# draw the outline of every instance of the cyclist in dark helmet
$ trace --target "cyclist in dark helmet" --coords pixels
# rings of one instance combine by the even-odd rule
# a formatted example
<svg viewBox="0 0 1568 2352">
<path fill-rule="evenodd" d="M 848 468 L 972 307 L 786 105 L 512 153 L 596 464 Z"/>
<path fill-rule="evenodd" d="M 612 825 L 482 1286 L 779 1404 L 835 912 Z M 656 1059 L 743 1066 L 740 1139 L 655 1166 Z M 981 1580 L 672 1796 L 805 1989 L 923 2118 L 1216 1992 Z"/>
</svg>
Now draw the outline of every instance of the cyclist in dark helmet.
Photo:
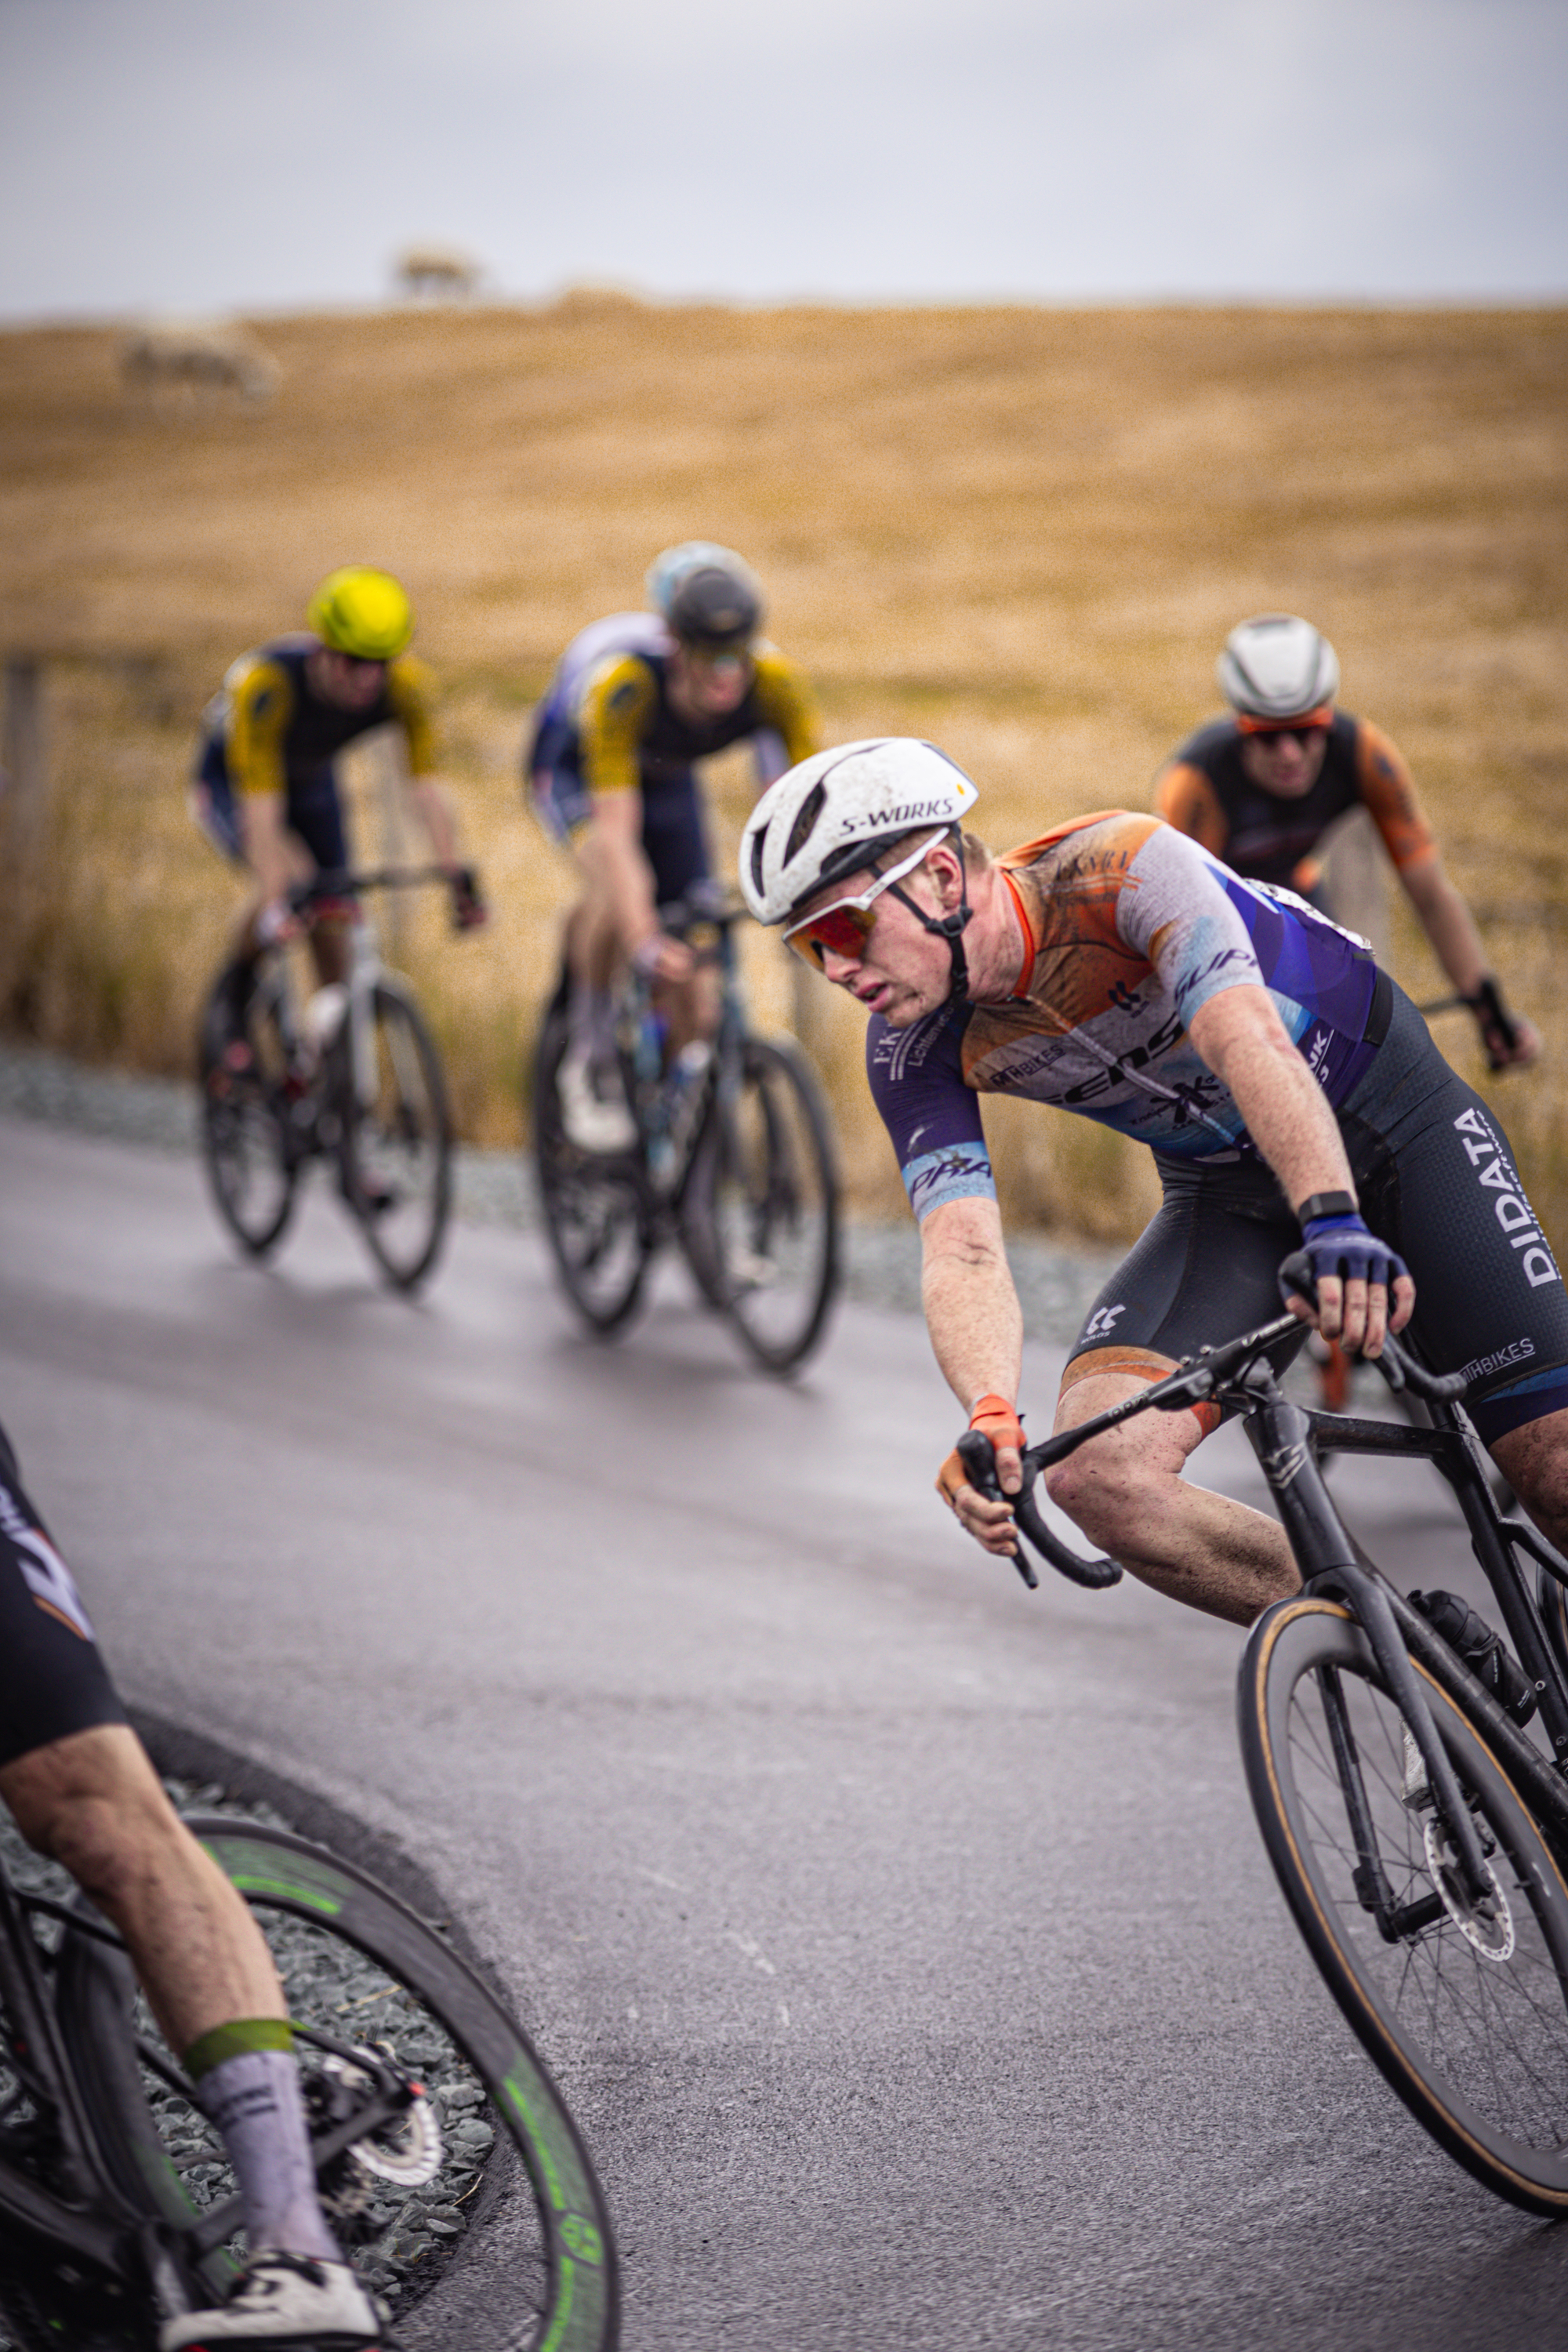
<svg viewBox="0 0 1568 2352">
<path fill-rule="evenodd" d="M 716 1021 L 716 1004 L 686 945 L 661 929 L 658 908 L 683 897 L 711 871 L 697 762 L 738 741 L 750 741 L 763 786 L 816 749 L 820 729 L 805 673 L 760 635 L 763 606 L 759 583 L 741 556 L 711 542 L 691 541 L 665 551 L 647 572 L 648 611 L 618 614 L 587 626 L 566 648 L 534 720 L 523 761 L 536 812 L 552 837 L 574 852 L 584 887 L 566 926 L 565 953 L 571 977 L 571 1043 L 559 1076 L 568 1135 L 583 1150 L 610 1152 L 629 1149 L 635 1131 L 619 1078 L 614 1038 L 613 992 L 616 972 L 629 960 L 652 980 L 669 1024 L 670 1050 L 700 1053 Z"/>
</svg>

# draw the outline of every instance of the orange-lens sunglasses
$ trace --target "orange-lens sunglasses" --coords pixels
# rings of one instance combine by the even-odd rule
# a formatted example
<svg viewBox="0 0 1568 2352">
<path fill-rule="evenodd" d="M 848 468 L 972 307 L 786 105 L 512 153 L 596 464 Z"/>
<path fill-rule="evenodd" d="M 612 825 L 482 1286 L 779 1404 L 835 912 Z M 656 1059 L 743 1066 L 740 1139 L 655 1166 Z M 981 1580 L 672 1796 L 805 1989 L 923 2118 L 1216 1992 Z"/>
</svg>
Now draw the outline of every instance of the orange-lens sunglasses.
<svg viewBox="0 0 1568 2352">
<path fill-rule="evenodd" d="M 1237 723 L 1241 733 L 1254 736 L 1273 737 L 1288 734 L 1300 738 L 1326 730 L 1331 723 L 1333 713 L 1331 705 L 1324 705 L 1298 717 L 1281 720 L 1238 713 Z"/>
<path fill-rule="evenodd" d="M 876 920 L 874 900 L 919 864 L 942 834 L 928 835 L 915 849 L 884 873 L 879 873 L 869 888 L 838 900 L 784 932 L 785 944 L 817 970 L 823 969 L 825 950 L 854 961 L 861 960 Z"/>
</svg>

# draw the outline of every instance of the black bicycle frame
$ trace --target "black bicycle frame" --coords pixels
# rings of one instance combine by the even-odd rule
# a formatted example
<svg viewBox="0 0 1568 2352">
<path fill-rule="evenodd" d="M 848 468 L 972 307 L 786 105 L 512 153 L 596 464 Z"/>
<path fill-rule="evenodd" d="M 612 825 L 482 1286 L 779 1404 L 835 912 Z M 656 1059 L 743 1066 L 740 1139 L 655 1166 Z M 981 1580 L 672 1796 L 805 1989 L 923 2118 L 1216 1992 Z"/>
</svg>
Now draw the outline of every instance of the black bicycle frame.
<svg viewBox="0 0 1568 2352">
<path fill-rule="evenodd" d="M 79 2254 L 123 2280 L 143 2275 L 151 2250 L 140 2221 L 103 2170 L 60 2039 L 43 1978 L 43 1965 L 27 1920 L 26 1905 L 0 1869 L 0 2004 L 4 2009 L 10 2057 L 17 2076 L 57 2137 L 57 2151 L 71 2198 L 89 2200 L 100 2210 L 94 2213 L 56 2196 L 0 2154 L 0 2212 L 63 2250 Z M 103 2210 L 121 2217 L 119 2226 L 100 2217 Z"/>
<path fill-rule="evenodd" d="M 1540 1711 L 1559 1758 L 1568 1747 L 1568 1687 L 1544 1638 L 1538 1613 L 1485 1488 L 1468 1432 L 1450 1405 L 1433 1404 L 1443 1422 L 1427 1432 L 1310 1413 L 1282 1397 L 1269 1376 L 1267 1387 L 1253 1384 L 1246 1426 L 1310 1591 L 1344 1598 L 1366 1636 L 1384 1683 L 1420 1751 L 1431 1794 L 1456 1850 L 1470 1895 L 1480 1900 L 1490 1884 L 1475 1822 L 1437 1732 L 1413 1661 L 1478 1723 L 1526 1790 L 1552 1844 L 1568 1860 L 1568 1787 L 1450 1645 L 1370 1562 L 1338 1516 L 1317 1460 L 1319 1449 L 1429 1457 L 1452 1486 L 1463 1509 L 1478 1560 L 1493 1589 L 1523 1665 L 1536 1688 Z M 1561 1576 L 1563 1570 L 1548 1549 L 1510 1527 L 1507 1531 Z M 1358 1797 L 1338 1759 L 1354 1827 Z"/>
</svg>

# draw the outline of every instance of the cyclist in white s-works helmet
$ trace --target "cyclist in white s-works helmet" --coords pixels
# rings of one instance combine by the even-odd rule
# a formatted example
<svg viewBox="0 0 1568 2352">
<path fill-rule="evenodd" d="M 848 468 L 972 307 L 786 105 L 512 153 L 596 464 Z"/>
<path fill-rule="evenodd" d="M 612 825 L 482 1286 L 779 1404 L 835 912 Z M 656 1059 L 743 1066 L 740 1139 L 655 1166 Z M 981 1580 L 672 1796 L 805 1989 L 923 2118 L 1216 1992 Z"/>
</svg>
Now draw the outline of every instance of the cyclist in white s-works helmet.
<svg viewBox="0 0 1568 2352">
<path fill-rule="evenodd" d="M 1290 887 L 1331 914 L 1316 853 L 1328 829 L 1357 804 L 1366 807 L 1445 972 L 1476 1020 L 1492 1069 L 1534 1061 L 1541 1045 L 1532 1024 L 1509 1012 L 1467 906 L 1444 870 L 1436 844 L 1398 749 L 1378 728 L 1335 709 L 1341 673 L 1333 648 L 1311 624 L 1295 615 L 1264 614 L 1233 629 L 1216 666 L 1217 682 L 1235 716 L 1206 723 L 1175 751 L 1156 782 L 1155 806 L 1160 814 L 1248 878 Z"/>
<path fill-rule="evenodd" d="M 1004 1495 L 1018 1490 L 1022 1317 L 1007 1265 L 981 1107 L 996 1093 L 1094 1119 L 1151 1148 L 1164 1202 L 1088 1315 L 1063 1376 L 1058 1426 L 1075 1425 L 1131 1397 L 1219 1332 L 1245 1329 L 1277 1313 L 1281 1263 L 1301 1250 L 1313 1265 L 1323 1332 L 1371 1355 L 1407 1322 L 1434 1370 L 1468 1369 L 1469 1418 L 1525 1506 L 1555 1543 L 1568 1542 L 1568 1301 L 1560 1270 L 1488 1108 L 1440 1055 L 1421 1016 L 1360 941 L 1294 896 L 1242 878 L 1196 842 L 1151 814 L 1100 810 L 994 857 L 964 827 L 978 795 L 970 779 L 930 743 L 883 738 L 815 754 L 773 783 L 755 808 L 741 845 L 740 880 L 752 912 L 868 1012 L 867 1073 L 921 1230 L 923 1305 L 937 1360 L 971 1424 L 992 1443 Z M 1178 1414 L 1148 1414 L 1089 1443 L 1049 1475 L 1048 1490 L 1099 1547 L 1173 1598 L 1241 1623 L 1300 1585 L 1279 1523 L 1184 1478 L 1186 1459 L 1218 1422 L 1209 1403 Z M 938 1487 L 969 1533 L 992 1552 L 1014 1549 L 1010 1506 L 976 1490 L 956 1449 L 940 1471 Z"/>
</svg>

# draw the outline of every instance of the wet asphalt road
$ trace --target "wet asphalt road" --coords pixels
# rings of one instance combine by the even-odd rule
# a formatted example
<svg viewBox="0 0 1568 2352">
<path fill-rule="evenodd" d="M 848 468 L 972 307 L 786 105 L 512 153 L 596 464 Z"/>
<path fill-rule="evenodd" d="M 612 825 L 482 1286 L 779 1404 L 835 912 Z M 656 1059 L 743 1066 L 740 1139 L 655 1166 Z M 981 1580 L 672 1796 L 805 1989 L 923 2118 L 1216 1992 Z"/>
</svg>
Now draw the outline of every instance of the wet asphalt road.
<svg viewBox="0 0 1568 2352">
<path fill-rule="evenodd" d="M 1363 2060 L 1290 1928 L 1250 1817 L 1232 1726 L 1237 1635 L 1126 1584 L 1108 1596 L 1022 1586 L 964 1545 L 929 1492 L 953 1417 L 916 1321 L 854 1307 L 798 1386 L 764 1382 L 671 1276 L 645 1320 L 614 1349 L 576 1336 L 531 1235 L 462 1227 L 426 1304 L 381 1295 L 328 1197 L 315 1196 L 272 1273 L 235 1262 L 185 1161 L 0 1119 L 0 1409 L 129 1696 L 275 1766 L 397 1838 L 429 1868 L 499 1972 L 567 2091 L 605 2176 L 624 2244 L 629 2352 L 873 2352 L 879 2347 L 1074 2347 L 1074 2352 L 1551 2346 L 1568 2340 L 1568 2237 L 1496 2203 L 1431 2147 Z M 1337 1476 L 1359 1533 L 1408 1582 L 1451 1582 L 1447 1504 L 1431 1472 L 1344 1464 Z M 1246 1448 L 1222 1436 L 1209 1474 L 1256 1495 Z M 1048 1411 L 1056 1358 L 1037 1349 L 1026 1378 L 1037 1426 Z"/>
</svg>

